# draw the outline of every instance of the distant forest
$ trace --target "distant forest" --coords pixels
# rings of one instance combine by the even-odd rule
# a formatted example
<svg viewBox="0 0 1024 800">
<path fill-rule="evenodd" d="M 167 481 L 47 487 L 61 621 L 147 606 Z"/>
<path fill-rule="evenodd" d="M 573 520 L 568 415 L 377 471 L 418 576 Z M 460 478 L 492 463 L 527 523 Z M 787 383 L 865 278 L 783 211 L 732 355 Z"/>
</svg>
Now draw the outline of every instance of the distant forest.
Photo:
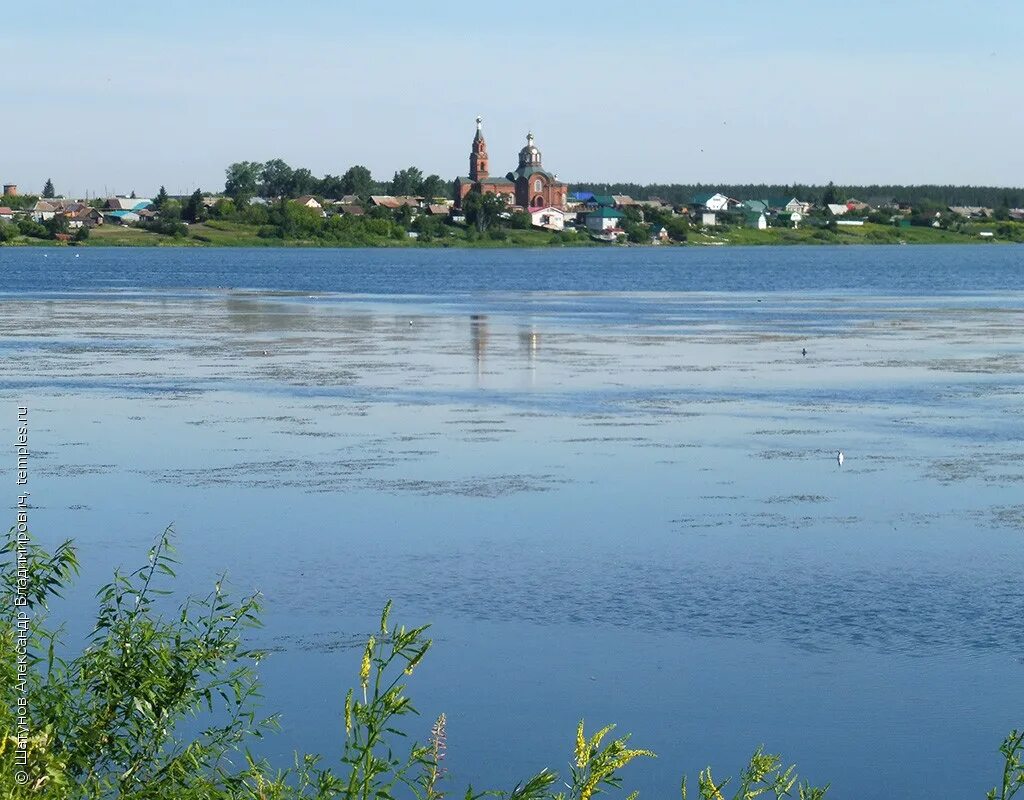
<svg viewBox="0 0 1024 800">
<path fill-rule="evenodd" d="M 910 204 L 915 207 L 980 206 L 995 208 L 1013 208 L 1024 207 L 1024 188 L 944 185 L 858 185 L 746 184 L 672 184 L 594 183 L 584 182 L 570 183 L 570 192 L 585 191 L 601 194 L 629 195 L 635 199 L 647 199 L 656 198 L 679 205 L 690 203 L 693 196 L 702 193 L 719 192 L 739 200 L 787 196 L 818 204 L 856 199 L 873 205 L 890 200 Z"/>
</svg>

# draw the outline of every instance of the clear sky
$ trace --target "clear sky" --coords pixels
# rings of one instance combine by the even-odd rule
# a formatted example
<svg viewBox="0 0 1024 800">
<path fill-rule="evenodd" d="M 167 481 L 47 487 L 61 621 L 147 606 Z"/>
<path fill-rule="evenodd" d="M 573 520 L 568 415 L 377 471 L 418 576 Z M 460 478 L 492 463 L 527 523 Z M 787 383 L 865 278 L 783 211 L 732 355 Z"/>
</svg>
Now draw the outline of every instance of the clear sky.
<svg viewBox="0 0 1024 800">
<path fill-rule="evenodd" d="M 547 167 L 562 179 L 655 182 L 961 183 L 1024 186 L 1024 1 L 925 0 L 840 2 L 723 0 L 710 2 L 405 2 L 175 0 L 163 3 L 90 3 L 52 1 L 7 3 L 0 13 L 0 44 L 5 55 L 0 180 L 36 192 L 51 175 L 60 193 L 151 192 L 164 183 L 170 192 L 221 188 L 227 163 L 278 157 L 320 175 L 363 163 L 382 179 L 410 164 L 448 179 L 466 172 L 475 115 L 483 115 L 493 172 L 512 170 L 528 129 L 534 130 Z"/>
</svg>

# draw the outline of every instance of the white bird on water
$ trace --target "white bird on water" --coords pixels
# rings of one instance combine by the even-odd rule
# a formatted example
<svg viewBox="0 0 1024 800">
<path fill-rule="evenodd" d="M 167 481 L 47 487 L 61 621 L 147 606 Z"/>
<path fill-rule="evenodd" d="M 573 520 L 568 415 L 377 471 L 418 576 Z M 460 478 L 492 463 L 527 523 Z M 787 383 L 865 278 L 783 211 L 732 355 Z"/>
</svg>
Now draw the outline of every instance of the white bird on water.
<svg viewBox="0 0 1024 800">
<path fill-rule="evenodd" d="M 837 455 L 836 459 L 839 466 L 842 467 L 843 463 L 844 463 L 845 457 L 842 451 L 837 451 Z"/>
</svg>

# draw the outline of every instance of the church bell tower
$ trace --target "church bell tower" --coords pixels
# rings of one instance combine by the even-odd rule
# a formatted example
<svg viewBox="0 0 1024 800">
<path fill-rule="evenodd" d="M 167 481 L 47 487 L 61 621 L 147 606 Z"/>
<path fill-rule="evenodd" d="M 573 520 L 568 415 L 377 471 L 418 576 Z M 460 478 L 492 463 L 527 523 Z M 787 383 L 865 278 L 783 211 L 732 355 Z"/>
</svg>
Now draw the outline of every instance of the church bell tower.
<svg viewBox="0 0 1024 800">
<path fill-rule="evenodd" d="M 489 177 L 488 164 L 488 156 L 485 141 L 482 132 L 482 118 L 478 116 L 476 119 L 476 133 L 473 140 L 470 162 L 469 178 L 475 182 Z"/>
</svg>

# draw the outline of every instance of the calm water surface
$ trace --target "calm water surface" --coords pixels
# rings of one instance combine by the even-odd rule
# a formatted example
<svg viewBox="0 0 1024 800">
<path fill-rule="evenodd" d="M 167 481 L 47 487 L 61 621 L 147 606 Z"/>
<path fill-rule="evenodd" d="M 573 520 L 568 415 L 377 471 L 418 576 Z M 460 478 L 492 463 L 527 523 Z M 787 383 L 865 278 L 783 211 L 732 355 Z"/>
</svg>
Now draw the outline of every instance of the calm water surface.
<svg viewBox="0 0 1024 800">
<path fill-rule="evenodd" d="M 116 565 L 134 566 L 166 523 L 177 528 L 185 588 L 202 590 L 225 568 L 238 591 L 261 589 L 267 598 L 266 626 L 256 639 L 274 652 L 264 667 L 268 710 L 282 710 L 285 730 L 266 751 L 284 759 L 293 747 L 336 753 L 343 693 L 356 676 L 362 640 L 388 597 L 400 622 L 434 622 L 435 650 L 411 686 L 424 718 L 410 732 L 422 739 L 439 711 L 448 713 L 451 787 L 505 786 L 546 765 L 566 769 L 576 721 L 614 722 L 662 757 L 626 775 L 648 797 L 676 797 L 679 776 L 709 763 L 729 775 L 760 742 L 794 762 L 812 781 L 832 781 L 836 798 L 980 797 L 998 778 L 997 746 L 1009 728 L 1024 722 L 1024 248 L 988 246 L 596 251 L 0 250 L 0 391 L 13 432 L 15 405 L 30 406 L 34 529 L 48 543 L 73 535 L 86 565 L 69 616 L 84 627 L 95 588 Z"/>
</svg>

